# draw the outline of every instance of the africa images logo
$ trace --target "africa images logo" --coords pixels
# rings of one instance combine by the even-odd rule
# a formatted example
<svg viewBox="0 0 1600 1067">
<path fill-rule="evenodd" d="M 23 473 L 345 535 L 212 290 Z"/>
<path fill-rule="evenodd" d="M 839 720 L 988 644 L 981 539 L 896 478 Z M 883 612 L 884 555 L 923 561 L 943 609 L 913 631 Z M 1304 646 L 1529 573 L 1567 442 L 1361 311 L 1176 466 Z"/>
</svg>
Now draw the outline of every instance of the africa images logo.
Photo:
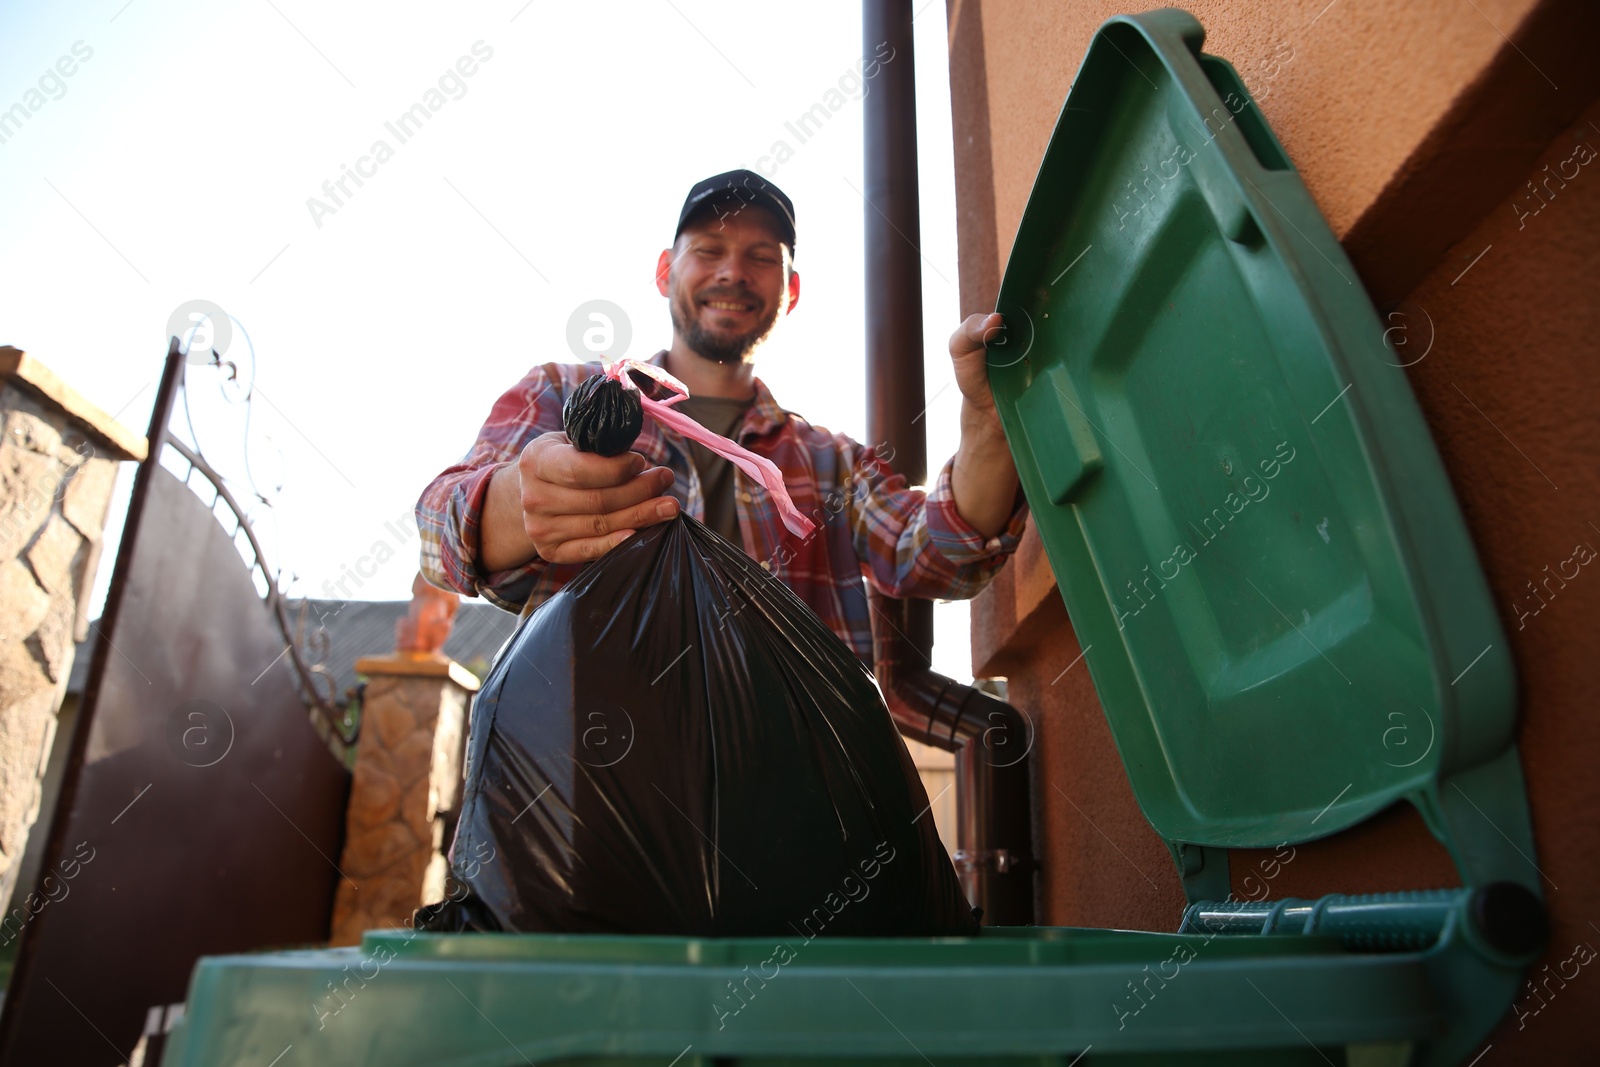
<svg viewBox="0 0 1600 1067">
<path fill-rule="evenodd" d="M 70 55 L 62 54 L 51 68 L 46 68 L 37 79 L 37 88 L 31 87 L 24 91 L 19 101 L 8 108 L 0 109 L 0 144 L 4 144 L 17 135 L 32 116 L 42 110 L 48 102 L 59 100 L 67 94 L 68 86 L 65 80 L 77 73 L 82 63 L 86 63 L 94 56 L 94 50 L 81 39 L 71 44 Z"/>
<path fill-rule="evenodd" d="M 351 183 L 358 189 L 378 174 L 378 167 L 396 156 L 396 146 L 403 145 L 416 136 L 449 101 L 462 99 L 468 92 L 467 79 L 478 73 L 481 65 L 493 58 L 494 49 L 479 39 L 470 48 L 471 56 L 462 55 L 438 77 L 436 87 L 431 86 L 424 91 L 421 100 L 403 111 L 393 120 L 384 123 L 384 129 L 394 138 L 395 146 L 383 137 L 373 141 L 367 153 L 356 158 L 354 167 L 341 163 L 341 175 L 323 182 L 322 192 L 326 200 L 313 196 L 307 198 L 306 205 L 312 221 L 318 229 L 322 229 L 324 216 L 336 214 L 354 195 Z"/>
<path fill-rule="evenodd" d="M 1123 629 L 1127 621 L 1155 602 L 1160 591 L 1180 577 L 1183 568 L 1198 558 L 1199 550 L 1223 535 L 1230 523 L 1238 518 L 1250 504 L 1264 502 L 1271 493 L 1270 484 L 1298 454 L 1286 439 L 1277 445 L 1273 456 L 1259 460 L 1260 481 L 1253 473 L 1244 475 L 1241 484 L 1242 492 L 1230 491 L 1221 504 L 1201 519 L 1199 528 L 1190 523 L 1199 540 L 1198 547 L 1186 541 L 1177 544 L 1170 555 L 1157 563 L 1153 573 L 1149 564 L 1144 565 L 1142 579 L 1130 579 L 1124 583 L 1134 603 L 1125 611 L 1112 604 L 1119 630 Z"/>
<path fill-rule="evenodd" d="M 756 973 L 751 973 L 751 964 L 742 968 L 742 981 L 727 980 L 729 994 L 711 1005 L 719 1023 L 718 1030 L 725 1029 L 728 1020 L 740 1014 L 768 984 L 780 976 L 783 968 L 798 958 L 799 951 L 821 934 L 830 921 L 845 910 L 850 903 L 864 901 L 871 893 L 871 883 L 897 855 L 897 851 L 885 840 L 876 846 L 872 857 L 858 862 L 859 876 L 854 868 L 840 880 L 838 891 L 829 892 L 821 903 L 803 918 L 800 926 L 791 925 L 802 940 L 798 948 L 786 940 L 774 943 L 772 953 L 756 966 Z"/>
</svg>

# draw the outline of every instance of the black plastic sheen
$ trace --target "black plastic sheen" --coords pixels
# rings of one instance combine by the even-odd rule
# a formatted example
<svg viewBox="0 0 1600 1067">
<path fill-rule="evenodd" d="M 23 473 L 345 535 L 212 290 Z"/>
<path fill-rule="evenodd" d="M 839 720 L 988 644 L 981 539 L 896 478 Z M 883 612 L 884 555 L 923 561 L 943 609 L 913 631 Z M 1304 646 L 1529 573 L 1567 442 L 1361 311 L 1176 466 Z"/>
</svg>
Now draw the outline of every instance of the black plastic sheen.
<svg viewBox="0 0 1600 1067">
<path fill-rule="evenodd" d="M 426 928 L 721 936 L 934 935 L 975 934 L 977 924 L 935 830 L 925 791 L 869 671 L 787 587 L 697 520 L 682 516 L 641 531 L 597 561 L 526 619 L 498 657 L 475 701 L 468 745 L 467 785 L 452 854 L 453 874 L 471 892 L 418 918 Z"/>
<path fill-rule="evenodd" d="M 584 380 L 569 396 L 563 407 L 563 425 L 571 443 L 582 451 L 595 452 L 608 457 L 618 455 L 628 450 L 642 430 L 643 410 L 638 392 L 624 387 L 621 381 L 602 374 L 595 374 Z"/>
</svg>

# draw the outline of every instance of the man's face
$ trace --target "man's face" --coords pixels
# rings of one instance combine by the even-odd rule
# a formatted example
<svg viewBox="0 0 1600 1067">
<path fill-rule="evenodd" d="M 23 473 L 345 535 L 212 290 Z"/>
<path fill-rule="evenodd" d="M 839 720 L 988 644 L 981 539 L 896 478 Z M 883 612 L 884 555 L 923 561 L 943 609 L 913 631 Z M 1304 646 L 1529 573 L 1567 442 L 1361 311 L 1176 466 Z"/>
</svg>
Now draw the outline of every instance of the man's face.
<svg viewBox="0 0 1600 1067">
<path fill-rule="evenodd" d="M 723 364 L 744 362 L 773 329 L 780 314 L 790 309 L 798 297 L 798 276 L 792 272 L 790 253 L 768 212 L 760 208 L 735 206 L 709 211 L 687 225 L 673 248 L 664 252 L 658 264 L 658 288 L 668 297 L 674 332 L 696 355 Z"/>
</svg>

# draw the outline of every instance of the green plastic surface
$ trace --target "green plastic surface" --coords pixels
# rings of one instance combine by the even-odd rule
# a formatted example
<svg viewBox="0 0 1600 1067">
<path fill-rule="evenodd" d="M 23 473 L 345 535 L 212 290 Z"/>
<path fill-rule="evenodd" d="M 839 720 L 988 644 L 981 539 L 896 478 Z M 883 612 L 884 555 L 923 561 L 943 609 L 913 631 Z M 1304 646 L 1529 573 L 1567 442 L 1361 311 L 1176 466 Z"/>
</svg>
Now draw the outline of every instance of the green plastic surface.
<svg viewBox="0 0 1600 1067">
<path fill-rule="evenodd" d="M 1456 1062 L 1480 1040 L 1520 979 L 1518 967 L 1488 958 L 1469 944 L 1464 893 L 1447 903 L 1436 941 L 1421 950 L 1383 954 L 1348 951 L 1328 936 L 1244 936 L 1202 931 L 1174 934 L 1059 928 L 989 928 L 973 939 L 690 939 L 666 937 L 372 933 L 360 948 L 206 958 L 194 973 L 186 1014 L 163 1056 L 165 1067 L 213 1067 L 218 1064 L 365 1064 L 473 1067 L 562 1064 L 709 1067 L 713 1064 L 1022 1064 L 1067 1066 L 1088 1050 L 1087 1062 L 1130 1064 L 1440 1064 Z"/>
<path fill-rule="evenodd" d="M 1110 21 L 1096 37 L 1061 113 L 1021 223 L 998 299 L 1007 334 L 989 349 L 990 379 L 1033 513 L 1126 768 L 1146 817 L 1168 841 L 1234 848 L 1306 840 L 1350 826 L 1403 796 L 1418 804 L 1453 851 L 1468 883 L 1507 877 L 1537 887 L 1531 861 L 1453 839 L 1495 833 L 1440 814 L 1449 777 L 1495 761 L 1510 748 L 1516 692 L 1508 647 L 1445 473 L 1404 374 L 1358 277 L 1231 65 L 1200 51 L 1204 31 L 1190 15 L 1170 10 Z M 1517 777 L 1505 818 L 1516 825 L 1522 801 Z"/>
</svg>

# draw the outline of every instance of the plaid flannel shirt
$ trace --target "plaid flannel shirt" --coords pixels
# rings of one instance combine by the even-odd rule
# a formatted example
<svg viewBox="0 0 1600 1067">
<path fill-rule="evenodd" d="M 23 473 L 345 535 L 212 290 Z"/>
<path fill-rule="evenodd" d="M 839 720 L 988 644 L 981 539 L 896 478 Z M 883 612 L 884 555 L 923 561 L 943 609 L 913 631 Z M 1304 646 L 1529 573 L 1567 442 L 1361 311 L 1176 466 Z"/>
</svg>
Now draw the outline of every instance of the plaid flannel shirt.
<svg viewBox="0 0 1600 1067">
<path fill-rule="evenodd" d="M 819 525 L 805 540 L 787 533 L 768 494 L 736 469 L 736 505 L 744 550 L 797 594 L 866 664 L 872 661 L 871 618 L 863 577 L 888 596 L 963 600 L 976 595 L 1017 547 L 1027 515 L 1021 500 L 1002 534 L 985 539 L 956 512 L 951 487 L 952 460 L 943 466 L 930 492 L 912 487 L 887 465 L 888 445 L 870 449 L 842 434 L 830 433 L 779 407 L 768 388 L 757 378 L 754 401 L 737 431 L 736 441 L 778 466 L 795 506 Z M 499 466 L 516 461 L 522 449 L 539 434 L 562 430 L 562 408 L 570 391 L 603 366 L 592 363 L 538 366 L 496 401 L 470 452 L 427 485 L 416 506 L 423 574 L 436 585 L 483 598 L 507 610 L 527 614 L 573 578 L 585 564 L 551 564 L 537 557 L 519 567 L 487 573 L 479 566 L 480 524 L 490 479 Z M 702 486 L 682 436 L 647 417 L 633 450 L 677 473 L 669 492 L 689 515 L 704 519 Z M 664 350 L 648 362 L 664 366 Z"/>
</svg>

